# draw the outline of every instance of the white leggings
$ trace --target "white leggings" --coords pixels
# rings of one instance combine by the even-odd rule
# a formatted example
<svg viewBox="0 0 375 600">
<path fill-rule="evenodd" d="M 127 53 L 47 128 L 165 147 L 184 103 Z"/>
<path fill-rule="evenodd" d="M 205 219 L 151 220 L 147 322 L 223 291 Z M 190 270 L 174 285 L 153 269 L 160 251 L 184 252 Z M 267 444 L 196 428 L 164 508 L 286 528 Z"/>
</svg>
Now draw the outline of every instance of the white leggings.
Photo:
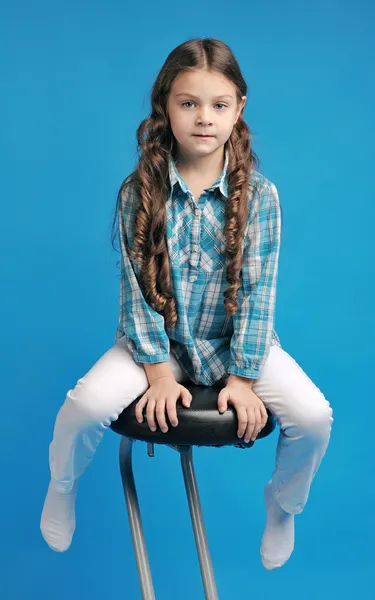
<svg viewBox="0 0 375 600">
<path fill-rule="evenodd" d="M 280 427 L 275 466 L 272 476 L 272 487 L 281 507 L 288 512 L 295 514 L 302 512 L 308 497 L 311 483 L 328 446 L 333 419 L 331 406 L 322 393 L 290 355 L 277 345 L 272 345 L 260 376 L 253 384 L 253 390 L 275 417 Z M 74 481 L 80 477 L 92 459 L 105 431 L 126 407 L 138 397 L 146 392 L 149 386 L 143 366 L 135 362 L 123 338 L 118 340 L 67 393 L 65 400 L 57 415 L 52 441 L 49 446 L 49 459 L 51 476 L 58 491 L 66 494 L 72 489 Z M 170 361 L 173 374 L 177 382 L 183 384 L 189 380 L 188 375 L 181 368 L 174 355 L 170 352 Z"/>
</svg>

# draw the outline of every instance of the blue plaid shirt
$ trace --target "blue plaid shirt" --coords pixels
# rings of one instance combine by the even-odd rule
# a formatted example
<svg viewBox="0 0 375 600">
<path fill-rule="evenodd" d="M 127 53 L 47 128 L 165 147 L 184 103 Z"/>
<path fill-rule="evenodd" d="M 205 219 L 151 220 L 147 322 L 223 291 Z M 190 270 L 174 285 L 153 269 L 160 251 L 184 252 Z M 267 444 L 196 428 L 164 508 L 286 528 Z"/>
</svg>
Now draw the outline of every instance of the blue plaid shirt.
<svg viewBox="0 0 375 600">
<path fill-rule="evenodd" d="M 271 345 L 276 344 L 281 346 L 279 338 L 273 327 L 274 321 L 281 226 L 281 212 L 276 186 L 256 169 L 252 173 L 252 185 L 249 189 L 249 218 L 243 242 L 243 263 L 238 299 L 239 306 L 235 315 L 229 316 L 225 313 L 223 292 L 229 285 L 225 277 L 226 259 L 223 254 L 225 246 L 224 228 L 225 216 L 225 203 L 228 197 L 228 188 L 226 176 L 229 156 L 226 148 L 223 171 L 217 181 L 205 190 L 197 201 L 178 171 L 173 158 L 169 154 L 169 173 L 171 192 L 166 202 L 167 218 L 167 244 L 170 261 L 173 289 L 178 316 L 177 324 L 165 328 L 164 317 L 146 302 L 139 285 L 139 264 L 129 258 L 124 242 L 124 235 L 131 248 L 135 213 L 139 201 L 129 184 L 124 189 L 121 197 L 124 219 L 119 218 L 121 257 L 120 310 L 115 342 L 124 336 L 127 345 L 137 363 L 156 363 L 170 361 L 170 351 L 194 383 L 209 386 L 231 374 L 257 379 L 264 365 Z"/>
</svg>

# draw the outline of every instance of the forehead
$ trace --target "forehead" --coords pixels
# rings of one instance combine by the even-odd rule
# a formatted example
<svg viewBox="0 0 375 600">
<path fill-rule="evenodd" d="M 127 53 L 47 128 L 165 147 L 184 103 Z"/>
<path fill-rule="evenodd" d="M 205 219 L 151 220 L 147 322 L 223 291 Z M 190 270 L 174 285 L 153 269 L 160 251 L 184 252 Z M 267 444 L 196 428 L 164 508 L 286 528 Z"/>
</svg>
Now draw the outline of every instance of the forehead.
<svg viewBox="0 0 375 600">
<path fill-rule="evenodd" d="M 171 93 L 175 96 L 179 96 L 185 94 L 193 95 L 198 99 L 205 98 L 215 98 L 227 96 L 233 99 L 236 91 L 233 83 L 221 73 L 200 69 L 202 70 L 191 70 L 180 73 L 173 81 L 171 87 Z"/>
</svg>

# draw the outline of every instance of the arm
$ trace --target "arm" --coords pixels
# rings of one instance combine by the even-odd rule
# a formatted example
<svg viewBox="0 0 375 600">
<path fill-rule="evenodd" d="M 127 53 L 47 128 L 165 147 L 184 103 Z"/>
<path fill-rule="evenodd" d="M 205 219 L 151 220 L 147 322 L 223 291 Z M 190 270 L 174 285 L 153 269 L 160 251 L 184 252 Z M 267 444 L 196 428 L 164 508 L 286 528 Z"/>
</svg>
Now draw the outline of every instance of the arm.
<svg viewBox="0 0 375 600">
<path fill-rule="evenodd" d="M 132 354 L 135 361 L 142 364 L 163 363 L 162 368 L 164 373 L 166 367 L 165 363 L 169 361 L 170 345 L 164 326 L 164 317 L 153 309 L 146 301 L 140 287 L 139 276 L 137 272 L 138 265 L 133 264 L 128 254 L 126 245 L 128 237 L 125 225 L 131 217 L 133 209 L 134 197 L 127 184 L 122 193 L 122 209 L 119 213 L 120 255 L 120 307 L 118 325 L 115 340 L 125 335 L 127 345 Z"/>
<path fill-rule="evenodd" d="M 162 377 L 171 377 L 175 379 L 171 366 L 170 362 L 163 362 L 155 364 L 150 364 L 144 363 L 143 365 L 150 387 L 153 382 Z"/>
<path fill-rule="evenodd" d="M 229 385 L 233 383 L 239 383 L 243 384 L 251 389 L 252 389 L 255 379 L 253 378 L 247 378 L 243 377 L 233 374 L 231 374 L 228 379 L 226 385 Z"/>
<path fill-rule="evenodd" d="M 281 231 L 281 212 L 277 188 L 272 182 L 268 182 L 261 188 L 258 203 L 258 209 L 256 205 L 247 231 L 248 243 L 244 250 L 242 274 L 243 282 L 243 297 L 233 318 L 234 331 L 230 342 L 230 358 L 228 371 L 230 375 L 228 383 L 246 378 L 251 388 L 254 380 L 258 378 L 267 358 L 271 344 L 274 319 Z"/>
</svg>

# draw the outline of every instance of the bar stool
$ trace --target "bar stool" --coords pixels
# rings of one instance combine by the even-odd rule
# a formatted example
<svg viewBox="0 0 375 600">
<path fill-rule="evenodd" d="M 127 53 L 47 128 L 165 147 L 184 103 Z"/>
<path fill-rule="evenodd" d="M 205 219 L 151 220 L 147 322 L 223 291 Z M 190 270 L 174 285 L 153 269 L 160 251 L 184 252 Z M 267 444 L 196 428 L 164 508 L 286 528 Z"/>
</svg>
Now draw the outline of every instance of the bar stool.
<svg viewBox="0 0 375 600">
<path fill-rule="evenodd" d="M 143 600 L 155 600 L 155 595 L 143 530 L 132 464 L 132 449 L 134 440 L 147 442 L 147 452 L 149 457 L 154 457 L 154 444 L 163 444 L 180 453 L 181 464 L 198 555 L 206 600 L 218 600 L 218 596 L 208 544 L 192 457 L 192 446 L 208 446 L 215 447 L 232 446 L 243 449 L 252 447 L 255 442 L 241 443 L 237 437 L 238 423 L 236 409 L 230 405 L 225 413 L 221 414 L 217 407 L 218 395 L 225 384 L 222 380 L 212 386 L 197 385 L 192 382 L 183 383 L 193 397 L 190 407 L 186 408 L 179 399 L 176 405 L 178 421 L 178 427 L 172 427 L 166 414 L 168 433 L 162 433 L 156 421 L 157 430 L 152 432 L 145 417 L 142 423 L 138 423 L 135 414 L 135 405 L 143 394 L 128 406 L 110 426 L 113 431 L 121 435 L 119 458 L 122 482 L 129 519 L 132 538 Z M 274 418 L 267 408 L 268 420 L 256 439 L 267 437 L 275 429 L 276 423 Z"/>
</svg>

